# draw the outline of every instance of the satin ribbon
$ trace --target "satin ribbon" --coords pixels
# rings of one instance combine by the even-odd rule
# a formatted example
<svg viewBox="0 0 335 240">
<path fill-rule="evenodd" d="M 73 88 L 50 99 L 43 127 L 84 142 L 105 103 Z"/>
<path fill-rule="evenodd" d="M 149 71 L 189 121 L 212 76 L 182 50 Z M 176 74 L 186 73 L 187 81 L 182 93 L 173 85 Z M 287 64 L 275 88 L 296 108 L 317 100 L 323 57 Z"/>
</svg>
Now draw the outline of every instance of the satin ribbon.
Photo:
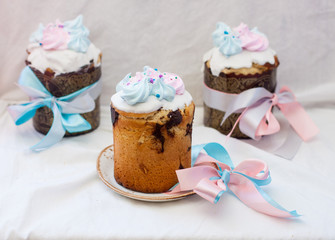
<svg viewBox="0 0 335 240">
<path fill-rule="evenodd" d="M 204 97 L 205 103 L 210 107 L 226 112 L 222 121 L 221 126 L 232 113 L 241 113 L 232 130 L 229 135 L 232 133 L 238 122 L 241 132 L 253 139 L 258 140 L 264 135 L 269 135 L 277 132 L 280 130 L 280 126 L 277 120 L 274 116 L 271 111 L 274 106 L 278 107 L 288 121 L 291 126 L 303 141 L 308 141 L 317 134 L 319 130 L 312 120 L 307 114 L 301 105 L 297 102 L 293 93 L 287 86 L 280 89 L 279 93 L 272 93 L 261 87 L 247 90 L 239 94 L 229 94 L 211 89 L 205 86 Z M 215 100 L 211 97 L 215 95 Z"/>
<path fill-rule="evenodd" d="M 13 105 L 8 107 L 8 110 L 16 125 L 20 125 L 31 119 L 35 114 L 37 109 L 41 107 L 46 106 L 52 110 L 53 114 L 53 122 L 49 131 L 39 143 L 38 143 L 30 148 L 34 151 L 41 151 L 60 141 L 64 137 L 66 130 L 70 133 L 86 131 L 92 128 L 89 122 L 88 122 L 79 114 L 92 111 L 95 107 L 95 103 L 94 100 L 101 94 L 101 80 L 66 96 L 56 98 L 47 90 L 39 80 L 31 69 L 27 66 L 22 70 L 19 80 L 18 85 L 30 98 L 30 102 L 18 105 Z"/>
<path fill-rule="evenodd" d="M 289 211 L 285 209 L 276 202 L 259 187 L 271 183 L 270 173 L 267 165 L 263 161 L 257 160 L 246 160 L 234 167 L 229 155 L 223 146 L 217 143 L 209 143 L 207 144 L 197 145 L 192 147 L 192 167 L 176 171 L 179 183 L 171 192 L 172 193 L 187 191 L 193 190 L 196 194 L 213 203 L 217 203 L 223 194 L 229 190 L 247 206 L 261 213 L 276 217 L 288 218 L 301 216 L 295 211 Z M 208 154 L 201 153 L 203 148 Z"/>
</svg>

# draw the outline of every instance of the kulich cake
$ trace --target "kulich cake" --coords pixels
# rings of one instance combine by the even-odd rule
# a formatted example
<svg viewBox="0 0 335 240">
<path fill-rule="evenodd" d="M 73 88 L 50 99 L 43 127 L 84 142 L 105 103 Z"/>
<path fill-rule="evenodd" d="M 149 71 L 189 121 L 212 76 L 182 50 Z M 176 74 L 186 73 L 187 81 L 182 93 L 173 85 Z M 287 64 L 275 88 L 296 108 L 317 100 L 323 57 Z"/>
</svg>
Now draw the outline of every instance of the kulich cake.
<svg viewBox="0 0 335 240">
<path fill-rule="evenodd" d="M 89 31 L 82 23 L 82 17 L 80 14 L 76 19 L 62 23 L 58 20 L 54 23 L 50 23 L 46 26 L 40 25 L 37 31 L 31 35 L 29 44 L 27 50 L 28 55 L 26 61 L 26 65 L 30 67 L 40 81 L 51 94 L 56 97 L 60 97 L 68 95 L 92 84 L 98 81 L 101 76 L 101 60 L 102 54 L 100 50 L 88 39 Z M 42 107 L 37 110 L 33 120 L 33 124 L 36 130 L 44 134 L 48 133 L 53 121 L 53 115 L 51 110 L 47 107 Z M 80 115 L 90 123 L 92 128 L 88 131 L 72 133 L 66 132 L 66 136 L 77 135 L 92 131 L 98 127 L 100 122 L 99 96 L 95 101 L 95 110 Z"/>
<path fill-rule="evenodd" d="M 204 55 L 204 79 L 205 87 L 230 94 L 238 94 L 251 88 L 259 87 L 263 87 L 271 92 L 275 92 L 276 82 L 276 70 L 279 64 L 275 51 L 269 47 L 269 43 L 267 37 L 255 28 L 250 31 L 246 24 L 242 23 L 237 27 L 233 29 L 221 22 L 218 22 L 215 30 L 212 35 L 215 47 Z M 229 133 L 240 114 L 234 112 L 221 126 L 221 120 L 223 119 L 225 112 L 215 109 L 210 107 L 208 103 L 204 102 L 204 122 L 205 126 L 212 127 L 225 134 Z M 231 136 L 238 138 L 249 138 L 242 133 L 237 125 Z"/>
<path fill-rule="evenodd" d="M 137 72 L 135 76 L 128 75 L 118 84 L 116 89 L 117 93 L 112 96 L 111 101 L 111 113 L 113 126 L 114 148 L 114 176 L 117 182 L 125 187 L 136 191 L 150 193 L 157 193 L 166 192 L 178 182 L 175 171 L 179 169 L 187 168 L 191 167 L 191 148 L 193 116 L 195 107 L 191 96 L 185 89 L 182 79 L 176 75 L 171 73 L 162 73 L 155 69 L 148 67 L 144 67 L 144 72 Z"/>
</svg>

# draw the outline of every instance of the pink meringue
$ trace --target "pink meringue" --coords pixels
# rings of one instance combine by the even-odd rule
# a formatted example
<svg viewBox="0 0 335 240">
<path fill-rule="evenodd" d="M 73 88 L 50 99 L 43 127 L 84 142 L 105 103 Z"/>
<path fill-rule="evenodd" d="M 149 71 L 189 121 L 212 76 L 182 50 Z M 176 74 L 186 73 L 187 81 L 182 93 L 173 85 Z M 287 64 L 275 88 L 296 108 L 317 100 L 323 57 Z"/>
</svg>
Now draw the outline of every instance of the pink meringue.
<svg viewBox="0 0 335 240">
<path fill-rule="evenodd" d="M 239 36 L 239 38 L 241 41 L 241 45 L 243 49 L 251 51 L 263 51 L 268 48 L 269 44 L 269 42 L 266 36 L 258 31 L 254 27 L 254 29 L 250 31 L 247 25 L 243 23 L 241 23 L 238 27 L 234 28 L 234 31 L 238 32 Z"/>
<path fill-rule="evenodd" d="M 181 78 L 175 74 L 171 73 L 164 73 L 164 83 L 171 86 L 176 90 L 176 94 L 179 95 L 180 95 L 184 94 L 185 90 L 185 87 L 183 82 Z"/>
<path fill-rule="evenodd" d="M 63 29 L 63 25 L 57 19 L 56 24 L 49 23 L 43 31 L 43 35 L 42 39 L 40 43 L 44 49 L 49 50 L 60 50 L 67 49 L 67 45 L 70 40 L 70 37 L 68 32 L 67 32 Z"/>
</svg>

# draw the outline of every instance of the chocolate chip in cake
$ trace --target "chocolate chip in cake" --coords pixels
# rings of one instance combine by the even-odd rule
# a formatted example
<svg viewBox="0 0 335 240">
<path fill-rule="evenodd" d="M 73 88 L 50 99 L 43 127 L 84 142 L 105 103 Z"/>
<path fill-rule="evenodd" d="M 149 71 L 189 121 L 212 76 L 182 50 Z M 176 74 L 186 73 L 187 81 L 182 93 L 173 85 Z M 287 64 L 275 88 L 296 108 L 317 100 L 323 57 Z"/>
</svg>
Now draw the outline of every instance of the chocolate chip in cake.
<svg viewBox="0 0 335 240">
<path fill-rule="evenodd" d="M 161 130 L 164 125 L 161 125 L 156 123 L 155 128 L 152 134 L 161 142 L 161 148 L 160 152 L 163 153 L 164 151 L 164 145 L 165 139 L 161 132 Z"/>
<path fill-rule="evenodd" d="M 114 126 L 118 119 L 119 115 L 120 114 L 116 111 L 115 110 L 112 106 L 111 108 L 111 118 L 113 125 Z"/>
<path fill-rule="evenodd" d="M 174 126 L 175 126 L 179 125 L 182 121 L 182 116 L 179 110 L 175 110 L 177 111 L 172 111 L 168 113 L 168 115 L 167 116 L 171 119 L 166 123 L 166 127 L 168 131 L 170 129 Z"/>
</svg>

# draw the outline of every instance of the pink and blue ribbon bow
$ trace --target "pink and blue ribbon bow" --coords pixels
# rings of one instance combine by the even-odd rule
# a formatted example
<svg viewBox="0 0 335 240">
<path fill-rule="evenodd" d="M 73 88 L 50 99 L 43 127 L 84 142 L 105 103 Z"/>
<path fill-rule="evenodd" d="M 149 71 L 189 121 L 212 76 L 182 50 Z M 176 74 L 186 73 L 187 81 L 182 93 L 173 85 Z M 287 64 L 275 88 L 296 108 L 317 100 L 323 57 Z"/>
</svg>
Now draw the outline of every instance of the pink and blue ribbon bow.
<svg viewBox="0 0 335 240">
<path fill-rule="evenodd" d="M 302 140 L 307 141 L 314 137 L 319 131 L 319 130 L 300 104 L 296 100 L 292 92 L 287 86 L 280 89 L 279 93 L 272 93 L 264 88 L 258 87 L 260 88 L 253 88 L 245 91 L 235 96 L 229 104 L 224 117 L 222 120 L 221 126 L 227 118 L 233 113 L 241 113 L 231 132 L 231 134 L 238 122 L 241 132 L 253 139 L 258 140 L 264 135 L 269 135 L 278 132 L 280 129 L 280 125 L 272 113 L 272 107 L 277 106 L 288 121 L 291 126 L 300 137 Z"/>
<path fill-rule="evenodd" d="M 172 193 L 192 190 L 197 194 L 209 201 L 216 204 L 223 194 L 229 190 L 247 206 L 261 213 L 276 217 L 288 218 L 301 216 L 295 211 L 289 211 L 285 209 L 276 202 L 259 187 L 271 183 L 270 173 L 267 165 L 263 161 L 257 160 L 246 160 L 234 167 L 229 155 L 224 147 L 217 143 L 209 143 L 207 144 L 197 145 L 192 147 L 192 167 L 176 171 L 179 183 L 172 191 Z M 202 150 L 206 150 L 207 154 L 201 153 Z"/>
<path fill-rule="evenodd" d="M 68 95 L 61 97 L 54 97 L 42 84 L 31 69 L 27 65 L 21 73 L 18 84 L 21 89 L 30 97 L 30 102 L 18 105 L 13 105 L 8 107 L 8 111 L 14 120 L 16 125 L 20 125 L 31 119 L 35 114 L 37 109 L 41 107 L 46 106 L 52 110 L 53 114 L 53 123 L 47 135 L 37 144 L 30 148 L 34 151 L 39 151 L 47 148 L 61 140 L 67 131 L 71 133 L 89 130 L 92 128 L 89 122 L 88 122 L 79 114 L 92 111 L 95 107 L 95 99 L 101 94 L 101 81 L 97 82 Z"/>
</svg>

